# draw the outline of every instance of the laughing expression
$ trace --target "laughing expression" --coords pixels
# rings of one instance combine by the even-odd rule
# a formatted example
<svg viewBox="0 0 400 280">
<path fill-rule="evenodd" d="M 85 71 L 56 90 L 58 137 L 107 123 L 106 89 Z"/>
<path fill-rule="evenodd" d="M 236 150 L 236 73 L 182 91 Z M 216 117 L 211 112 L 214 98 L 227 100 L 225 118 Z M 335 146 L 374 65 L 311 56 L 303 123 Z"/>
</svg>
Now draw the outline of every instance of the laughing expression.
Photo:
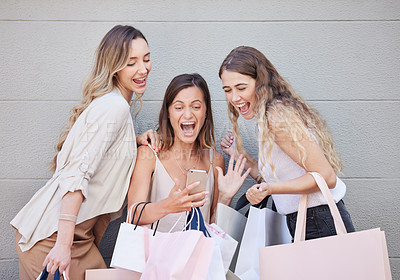
<svg viewBox="0 0 400 280">
<path fill-rule="evenodd" d="M 227 100 L 229 101 L 244 118 L 248 120 L 254 118 L 254 109 L 256 98 L 255 90 L 256 84 L 256 80 L 249 76 L 238 73 L 232 71 L 226 70 L 222 72 L 221 77 L 223 87 L 222 87 L 225 92 Z"/>
<path fill-rule="evenodd" d="M 127 65 L 121 70 L 117 72 L 118 87 L 124 95 L 129 94 L 135 93 L 140 95 L 144 93 L 146 89 L 147 85 L 147 78 L 151 68 L 150 54 L 148 46 L 145 40 L 141 38 L 136 39 L 132 40 L 129 56 L 129 60 Z"/>
<path fill-rule="evenodd" d="M 182 90 L 178 93 L 171 104 L 168 109 L 170 122 L 174 131 L 175 140 L 179 140 L 185 143 L 194 143 L 204 123 L 206 114 L 206 106 L 203 93 L 199 88 L 194 86 Z"/>
</svg>

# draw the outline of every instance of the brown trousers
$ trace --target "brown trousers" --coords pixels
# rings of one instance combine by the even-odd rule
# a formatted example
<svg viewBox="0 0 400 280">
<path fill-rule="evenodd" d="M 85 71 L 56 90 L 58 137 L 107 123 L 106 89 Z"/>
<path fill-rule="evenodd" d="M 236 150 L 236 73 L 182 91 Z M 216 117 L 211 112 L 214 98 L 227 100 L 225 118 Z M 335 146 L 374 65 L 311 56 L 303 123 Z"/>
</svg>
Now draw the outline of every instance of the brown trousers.
<svg viewBox="0 0 400 280">
<path fill-rule="evenodd" d="M 110 221 L 110 217 L 108 213 L 91 219 L 75 226 L 74 240 L 71 251 L 70 278 L 72 280 L 84 280 L 86 269 L 106 268 L 105 262 L 98 249 L 102 237 Z M 16 237 L 16 248 L 19 258 L 19 280 L 29 280 L 36 279 L 40 274 L 44 267 L 42 265 L 46 256 L 54 246 L 57 238 L 57 231 L 49 237 L 38 242 L 28 251 L 22 252 L 18 244 L 21 237 L 21 235 L 17 230 Z M 51 274 L 48 279 L 54 279 Z"/>
</svg>

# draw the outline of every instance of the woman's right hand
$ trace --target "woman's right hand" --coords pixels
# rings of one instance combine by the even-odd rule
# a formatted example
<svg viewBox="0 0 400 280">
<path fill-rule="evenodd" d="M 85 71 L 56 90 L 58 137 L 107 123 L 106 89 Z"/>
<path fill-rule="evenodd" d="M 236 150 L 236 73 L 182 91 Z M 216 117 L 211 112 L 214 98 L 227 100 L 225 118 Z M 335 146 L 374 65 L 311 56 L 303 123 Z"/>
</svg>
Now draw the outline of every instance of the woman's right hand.
<svg viewBox="0 0 400 280">
<path fill-rule="evenodd" d="M 235 155 L 237 159 L 239 155 L 238 154 L 236 142 L 236 139 L 232 130 L 228 130 L 226 135 L 221 139 L 221 143 L 220 143 L 222 151 L 225 153 L 230 156 Z"/>
<path fill-rule="evenodd" d="M 193 208 L 199 207 L 203 206 L 208 199 L 207 196 L 209 192 L 206 191 L 191 195 L 189 194 L 191 190 L 199 185 L 199 182 L 195 182 L 191 184 L 186 187 L 182 188 L 180 183 L 178 179 L 174 178 L 175 186 L 171 190 L 168 197 L 165 201 L 166 205 L 165 206 L 168 213 L 177 213 L 182 212 L 189 211 Z"/>
<path fill-rule="evenodd" d="M 70 280 L 69 276 L 69 272 L 71 260 L 71 246 L 62 244 L 59 244 L 56 242 L 55 246 L 52 248 L 46 257 L 44 262 L 43 263 L 43 267 L 47 267 L 47 271 L 51 274 L 52 274 L 53 276 L 58 268 L 61 275 L 65 270 L 67 280 Z"/>
</svg>

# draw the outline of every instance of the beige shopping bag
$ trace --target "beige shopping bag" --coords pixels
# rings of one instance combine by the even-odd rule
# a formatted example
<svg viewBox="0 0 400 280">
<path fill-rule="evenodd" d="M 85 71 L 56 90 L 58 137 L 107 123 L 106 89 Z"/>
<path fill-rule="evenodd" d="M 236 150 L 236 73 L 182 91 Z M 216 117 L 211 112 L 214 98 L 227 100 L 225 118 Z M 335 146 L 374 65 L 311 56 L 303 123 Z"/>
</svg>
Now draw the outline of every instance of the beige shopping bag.
<svg viewBox="0 0 400 280">
<path fill-rule="evenodd" d="M 311 174 L 314 178 L 327 201 L 335 223 L 337 235 L 333 236 L 310 240 L 305 241 L 305 232 L 307 200 L 307 195 L 303 195 L 300 200 L 295 234 L 294 243 L 260 248 L 259 252 L 260 260 L 260 273 L 261 279 L 269 279 L 290 280 L 297 279 L 318 280 L 322 279 L 327 280 L 392 280 L 390 269 L 385 234 L 379 228 L 351 233 L 347 233 L 346 229 L 337 207 L 323 178 L 320 174 L 313 172 Z"/>
<path fill-rule="evenodd" d="M 117 269 L 110 268 L 112 269 L 92 269 L 86 270 L 85 276 L 85 280 L 122 280 L 126 279 L 133 280 L 139 280 L 141 276 L 141 273 L 140 273 L 133 271 L 117 268 Z"/>
</svg>

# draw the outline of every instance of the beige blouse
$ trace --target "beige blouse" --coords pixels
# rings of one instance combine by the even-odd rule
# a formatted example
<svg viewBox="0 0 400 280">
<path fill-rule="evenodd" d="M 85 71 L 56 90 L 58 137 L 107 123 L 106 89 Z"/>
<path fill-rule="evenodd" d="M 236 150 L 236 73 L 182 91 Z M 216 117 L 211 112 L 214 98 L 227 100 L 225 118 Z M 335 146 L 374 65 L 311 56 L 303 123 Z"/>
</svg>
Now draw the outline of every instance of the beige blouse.
<svg viewBox="0 0 400 280">
<path fill-rule="evenodd" d="M 108 213 L 112 214 L 112 219 L 119 217 L 124 204 L 136 158 L 137 150 L 135 134 L 129 105 L 118 90 L 114 91 L 96 99 L 82 112 L 71 129 L 61 150 L 58 155 L 56 171 L 51 179 L 40 189 L 36 193 L 11 222 L 12 226 L 16 228 L 22 236 L 18 244 L 23 252 L 28 250 L 37 242 L 51 235 L 57 231 L 62 198 L 67 192 L 82 191 L 84 198 L 77 217 L 77 225 L 96 216 Z"/>
</svg>

